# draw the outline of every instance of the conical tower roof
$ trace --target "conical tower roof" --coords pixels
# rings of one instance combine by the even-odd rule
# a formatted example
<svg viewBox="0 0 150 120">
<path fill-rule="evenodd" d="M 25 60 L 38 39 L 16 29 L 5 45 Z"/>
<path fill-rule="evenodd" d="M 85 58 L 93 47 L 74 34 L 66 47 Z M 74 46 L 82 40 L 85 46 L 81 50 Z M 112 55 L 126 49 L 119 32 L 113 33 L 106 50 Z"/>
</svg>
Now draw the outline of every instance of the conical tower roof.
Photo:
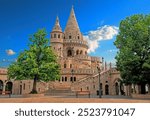
<svg viewBox="0 0 150 120">
<path fill-rule="evenodd" d="M 74 8 L 72 7 L 69 19 L 68 20 L 65 30 L 65 32 L 72 30 L 77 32 L 81 32 L 80 31 L 77 20 L 76 19 L 75 13 L 74 12 Z"/>
<path fill-rule="evenodd" d="M 57 31 L 62 32 L 62 30 L 59 23 L 59 19 L 57 15 L 56 20 L 56 21 L 52 31 Z"/>
</svg>

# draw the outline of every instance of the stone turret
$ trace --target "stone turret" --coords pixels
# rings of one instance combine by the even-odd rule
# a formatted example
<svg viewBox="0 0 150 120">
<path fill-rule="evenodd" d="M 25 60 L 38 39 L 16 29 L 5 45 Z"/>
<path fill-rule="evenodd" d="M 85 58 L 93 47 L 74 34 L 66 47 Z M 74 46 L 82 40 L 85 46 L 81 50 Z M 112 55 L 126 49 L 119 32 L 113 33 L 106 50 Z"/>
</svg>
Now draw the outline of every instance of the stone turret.
<svg viewBox="0 0 150 120">
<path fill-rule="evenodd" d="M 69 39 L 74 40 L 83 40 L 83 37 L 80 31 L 77 20 L 76 19 L 76 18 L 73 7 L 72 7 L 71 11 L 67 24 L 64 32 L 65 34 L 65 39 L 67 40 L 71 40 Z"/>
<path fill-rule="evenodd" d="M 50 39 L 51 43 L 51 46 L 52 48 L 59 57 L 62 57 L 63 55 L 63 51 L 62 53 L 63 49 L 63 43 L 64 33 L 63 33 L 59 23 L 59 19 L 57 15 L 55 24 L 51 33 L 51 41 Z"/>
</svg>

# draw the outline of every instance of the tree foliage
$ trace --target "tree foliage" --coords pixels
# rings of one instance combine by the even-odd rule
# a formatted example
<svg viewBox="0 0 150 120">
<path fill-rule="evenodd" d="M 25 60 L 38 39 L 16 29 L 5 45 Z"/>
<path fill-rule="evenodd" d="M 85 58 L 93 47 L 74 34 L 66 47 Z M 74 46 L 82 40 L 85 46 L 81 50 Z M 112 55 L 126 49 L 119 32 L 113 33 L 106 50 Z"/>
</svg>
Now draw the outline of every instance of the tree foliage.
<svg viewBox="0 0 150 120">
<path fill-rule="evenodd" d="M 48 46 L 48 40 L 46 37 L 47 35 L 44 29 L 40 29 L 42 30 L 39 30 L 29 38 L 30 41 L 29 48 L 28 50 L 24 50 L 18 57 L 17 62 L 14 63 L 9 66 L 8 71 L 8 75 L 10 79 L 22 80 L 27 79 L 34 79 L 33 88 L 32 93 L 37 93 L 36 86 L 36 82 L 40 80 L 47 81 L 45 82 L 49 81 L 58 80 L 60 76 L 60 67 L 58 63 L 57 62 L 57 56 L 53 53 L 52 49 Z"/>
<path fill-rule="evenodd" d="M 125 18 L 127 19 L 121 21 L 119 29 L 120 30 L 115 42 L 116 47 L 119 49 L 119 53 L 118 51 L 116 58 L 117 62 L 117 67 L 121 74 L 121 76 L 123 79 L 125 83 L 129 84 L 134 83 L 132 84 L 148 83 L 149 85 L 150 81 L 150 15 L 134 15 L 130 17 Z"/>
</svg>

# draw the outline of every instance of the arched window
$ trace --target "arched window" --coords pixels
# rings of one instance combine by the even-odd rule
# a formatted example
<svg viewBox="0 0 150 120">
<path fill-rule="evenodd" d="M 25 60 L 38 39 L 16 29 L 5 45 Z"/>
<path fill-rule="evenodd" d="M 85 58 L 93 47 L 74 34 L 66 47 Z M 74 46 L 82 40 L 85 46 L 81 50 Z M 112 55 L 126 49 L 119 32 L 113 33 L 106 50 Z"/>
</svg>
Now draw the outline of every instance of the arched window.
<svg viewBox="0 0 150 120">
<path fill-rule="evenodd" d="M 65 77 L 65 81 L 67 82 L 67 77 Z"/>
<path fill-rule="evenodd" d="M 70 40 L 72 38 L 70 34 L 69 37 Z"/>
<path fill-rule="evenodd" d="M 58 38 L 60 38 L 60 34 L 58 34 Z"/>
<path fill-rule="evenodd" d="M 64 77 L 62 77 L 62 83 L 64 81 Z"/>
<path fill-rule="evenodd" d="M 82 50 L 81 49 L 80 54 L 82 54 Z"/>
<path fill-rule="evenodd" d="M 76 77 L 74 77 L 74 81 L 76 81 Z"/>
<path fill-rule="evenodd" d="M 64 67 L 65 69 L 67 66 L 65 62 Z"/>
<path fill-rule="evenodd" d="M 51 38 L 53 38 L 53 35 L 51 33 Z"/>
<path fill-rule="evenodd" d="M 80 39 L 79 35 L 78 38 L 79 39 Z"/>
<path fill-rule="evenodd" d="M 71 76 L 70 81 L 73 82 L 73 77 L 72 78 Z"/>
<path fill-rule="evenodd" d="M 77 50 L 76 53 L 77 56 L 79 54 L 79 50 Z"/>
<path fill-rule="evenodd" d="M 109 85 L 105 85 L 105 94 L 108 95 L 109 95 Z"/>
<path fill-rule="evenodd" d="M 54 34 L 54 38 L 56 38 L 56 34 Z"/>
<path fill-rule="evenodd" d="M 68 50 L 67 53 L 67 55 L 68 57 L 72 56 L 72 50 Z"/>
</svg>

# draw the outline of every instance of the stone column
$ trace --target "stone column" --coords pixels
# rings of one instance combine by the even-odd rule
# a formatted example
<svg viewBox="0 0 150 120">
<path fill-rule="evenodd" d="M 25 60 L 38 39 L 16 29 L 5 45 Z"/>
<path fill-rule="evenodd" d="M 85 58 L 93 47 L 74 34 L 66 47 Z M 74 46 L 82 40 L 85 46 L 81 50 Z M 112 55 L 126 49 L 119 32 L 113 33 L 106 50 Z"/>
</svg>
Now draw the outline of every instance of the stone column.
<svg viewBox="0 0 150 120">
<path fill-rule="evenodd" d="M 4 82 L 3 87 L 2 94 L 5 94 L 5 90 L 6 84 Z"/>
</svg>

